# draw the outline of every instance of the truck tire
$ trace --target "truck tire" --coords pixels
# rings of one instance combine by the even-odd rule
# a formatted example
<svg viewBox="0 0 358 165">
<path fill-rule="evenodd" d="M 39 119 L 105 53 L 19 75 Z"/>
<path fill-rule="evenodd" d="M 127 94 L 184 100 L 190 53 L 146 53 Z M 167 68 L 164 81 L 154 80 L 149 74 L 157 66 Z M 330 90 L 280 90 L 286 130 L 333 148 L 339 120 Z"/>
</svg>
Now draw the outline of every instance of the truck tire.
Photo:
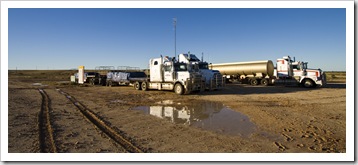
<svg viewBox="0 0 358 165">
<path fill-rule="evenodd" d="M 111 87 L 112 87 L 112 81 L 108 81 L 108 86 Z"/>
<path fill-rule="evenodd" d="M 99 85 L 104 86 L 106 85 L 105 82 L 103 78 L 100 78 L 99 81 Z"/>
<path fill-rule="evenodd" d="M 174 92 L 179 95 L 182 95 L 184 93 L 184 89 L 182 85 L 180 83 L 176 83 L 178 84 L 175 84 L 174 88 Z"/>
<path fill-rule="evenodd" d="M 256 79 L 251 79 L 250 82 L 250 84 L 254 86 L 257 85 L 258 85 L 258 80 Z"/>
<path fill-rule="evenodd" d="M 92 77 L 92 79 L 90 79 L 90 83 L 91 85 L 95 85 L 95 81 Z"/>
<path fill-rule="evenodd" d="M 311 88 L 315 86 L 316 85 L 312 80 L 308 79 L 304 79 L 302 83 L 303 86 L 307 88 Z"/>
<path fill-rule="evenodd" d="M 267 86 L 269 83 L 268 79 L 265 78 L 261 80 L 260 83 L 262 85 Z"/>
<path fill-rule="evenodd" d="M 145 82 L 142 82 L 141 86 L 143 91 L 147 91 L 147 86 L 148 88 L 147 83 L 148 82 L 143 81 Z"/>
<path fill-rule="evenodd" d="M 140 90 L 141 89 L 141 85 L 140 82 L 136 82 L 134 83 L 134 87 L 136 90 Z"/>
</svg>

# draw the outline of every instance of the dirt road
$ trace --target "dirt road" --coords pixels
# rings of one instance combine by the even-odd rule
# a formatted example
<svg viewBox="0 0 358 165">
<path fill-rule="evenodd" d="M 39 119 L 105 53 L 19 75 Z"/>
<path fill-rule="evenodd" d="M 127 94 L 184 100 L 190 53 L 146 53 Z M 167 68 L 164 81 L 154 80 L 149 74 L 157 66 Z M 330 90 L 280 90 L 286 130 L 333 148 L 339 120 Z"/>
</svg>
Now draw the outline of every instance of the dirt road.
<svg viewBox="0 0 358 165">
<path fill-rule="evenodd" d="M 8 109 L 9 133 L 9 153 L 33 153 L 46 151 L 53 152 L 50 148 L 51 134 L 56 152 L 76 153 L 119 152 L 190 153 L 309 153 L 346 152 L 346 89 L 345 84 L 331 84 L 324 88 L 307 89 L 298 87 L 269 86 L 265 87 L 236 84 L 230 84 L 220 90 L 178 96 L 174 92 L 166 91 L 137 91 L 128 86 L 104 87 L 106 86 L 73 85 L 50 83 L 37 79 L 25 79 L 13 78 L 9 76 L 9 105 Z M 126 142 L 119 142 L 100 127 L 106 127 Z M 39 114 L 42 111 L 49 114 L 49 122 L 40 123 Z M 82 111 L 87 111 L 101 126 L 95 125 L 93 119 L 87 117 Z M 45 91 L 48 97 L 48 101 L 44 100 L 40 90 Z M 133 150 L 130 145 L 138 149 Z"/>
</svg>

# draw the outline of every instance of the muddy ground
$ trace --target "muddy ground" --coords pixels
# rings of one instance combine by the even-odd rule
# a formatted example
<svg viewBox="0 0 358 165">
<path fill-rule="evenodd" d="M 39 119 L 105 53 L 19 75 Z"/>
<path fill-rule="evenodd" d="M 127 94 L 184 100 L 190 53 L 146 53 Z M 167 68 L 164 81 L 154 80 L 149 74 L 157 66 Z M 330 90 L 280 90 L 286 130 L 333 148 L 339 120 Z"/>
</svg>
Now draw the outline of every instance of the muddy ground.
<svg viewBox="0 0 358 165">
<path fill-rule="evenodd" d="M 79 109 L 65 96 L 60 93 L 58 89 L 67 93 L 77 100 L 125 138 L 144 152 L 163 153 L 342 153 L 346 152 L 346 84 L 329 84 L 323 88 L 306 89 L 299 87 L 269 86 L 264 87 L 239 84 L 228 84 L 223 89 L 179 96 L 170 91 L 137 91 L 129 86 L 117 86 L 113 87 L 66 84 L 68 73 L 62 75 L 62 77 L 47 79 L 43 74 L 32 75 L 26 72 L 9 72 L 8 105 L 8 153 L 36 153 L 41 152 L 39 133 L 38 118 L 42 105 L 42 97 L 38 89 L 43 89 L 49 97 L 50 102 L 49 107 L 50 124 L 53 131 L 53 137 L 57 152 L 73 153 L 128 152 L 126 148 L 115 142 L 102 132 L 80 113 Z"/>
</svg>

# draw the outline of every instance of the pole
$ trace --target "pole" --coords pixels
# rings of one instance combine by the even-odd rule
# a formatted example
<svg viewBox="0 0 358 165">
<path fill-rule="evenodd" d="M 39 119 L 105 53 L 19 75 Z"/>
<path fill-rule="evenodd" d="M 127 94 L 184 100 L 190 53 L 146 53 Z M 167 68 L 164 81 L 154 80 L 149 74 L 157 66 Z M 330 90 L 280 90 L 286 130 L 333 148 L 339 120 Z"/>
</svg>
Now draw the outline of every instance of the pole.
<svg viewBox="0 0 358 165">
<path fill-rule="evenodd" d="M 176 28 L 177 18 L 173 18 L 174 30 L 174 45 L 175 51 L 174 58 L 176 55 Z M 179 61 L 179 56 L 178 59 Z"/>
</svg>

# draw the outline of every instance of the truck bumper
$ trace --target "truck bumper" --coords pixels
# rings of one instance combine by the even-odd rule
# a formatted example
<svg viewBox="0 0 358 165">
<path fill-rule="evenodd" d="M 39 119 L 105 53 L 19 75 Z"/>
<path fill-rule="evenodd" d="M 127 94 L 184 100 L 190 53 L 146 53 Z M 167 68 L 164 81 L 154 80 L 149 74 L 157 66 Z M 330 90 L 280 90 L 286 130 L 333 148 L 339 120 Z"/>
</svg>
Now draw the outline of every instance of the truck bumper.
<svg viewBox="0 0 358 165">
<path fill-rule="evenodd" d="M 326 85 L 326 81 L 320 80 L 318 80 L 315 82 L 317 87 L 322 87 Z"/>
<path fill-rule="evenodd" d="M 325 86 L 327 82 L 326 81 L 326 75 L 323 71 L 323 73 L 321 73 L 321 77 L 317 77 L 319 78 L 316 80 L 316 85 L 319 87 Z"/>
</svg>

